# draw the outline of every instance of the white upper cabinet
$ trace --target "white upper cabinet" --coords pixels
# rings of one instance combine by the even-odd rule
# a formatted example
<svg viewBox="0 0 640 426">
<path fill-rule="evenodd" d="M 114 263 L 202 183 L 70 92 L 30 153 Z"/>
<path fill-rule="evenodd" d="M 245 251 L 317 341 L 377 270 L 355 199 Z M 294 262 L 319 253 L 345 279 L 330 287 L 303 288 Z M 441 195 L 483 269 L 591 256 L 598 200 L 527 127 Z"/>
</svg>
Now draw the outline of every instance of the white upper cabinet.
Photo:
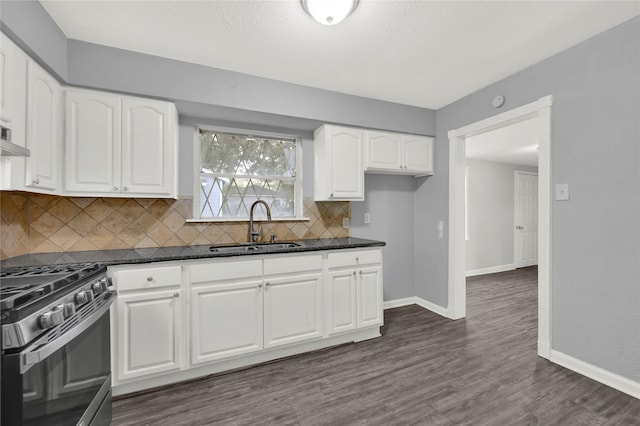
<svg viewBox="0 0 640 426">
<path fill-rule="evenodd" d="M 177 113 L 174 105 L 167 102 L 117 95 L 89 90 L 69 89 L 66 94 L 66 117 L 65 192 L 75 195 L 102 195 L 134 197 L 176 197 L 177 185 Z"/>
<path fill-rule="evenodd" d="M 315 162 L 314 179 L 315 201 L 347 200 L 356 201 L 364 199 L 363 141 L 365 131 L 361 129 L 329 125 L 323 125 L 314 132 L 314 158 Z"/>
<path fill-rule="evenodd" d="M 170 103 L 137 98 L 123 97 L 122 172 L 122 191 L 137 194 L 149 194 L 163 196 L 176 196 L 177 154 L 177 113 L 174 105 Z"/>
<path fill-rule="evenodd" d="M 376 173 L 421 175 L 428 175 L 433 173 L 433 162 L 432 158 L 433 146 L 433 137 L 375 131 L 367 131 L 365 143 L 365 171 Z"/>
<path fill-rule="evenodd" d="M 395 133 L 368 131 L 365 146 L 366 170 L 373 170 L 377 169 L 381 170 L 399 172 L 403 172 L 403 158 L 402 135 Z"/>
<path fill-rule="evenodd" d="M 61 124 L 62 117 L 61 112 L 61 87 L 59 82 L 33 61 L 29 60 L 27 68 L 27 122 L 26 147 L 32 152 L 26 161 L 25 186 L 52 191 L 58 189 L 59 179 Z"/>
<path fill-rule="evenodd" d="M 27 65 L 28 59 L 27 55 L 23 52 L 7 37 L 0 32 L 0 125 L 11 130 L 11 142 L 24 148 L 26 144 L 26 105 Z"/>
<path fill-rule="evenodd" d="M 98 92 L 79 90 L 66 90 L 66 97 L 65 191 L 92 193 L 97 192 L 106 193 L 115 192 L 120 187 L 121 113 L 121 97 Z"/>
</svg>

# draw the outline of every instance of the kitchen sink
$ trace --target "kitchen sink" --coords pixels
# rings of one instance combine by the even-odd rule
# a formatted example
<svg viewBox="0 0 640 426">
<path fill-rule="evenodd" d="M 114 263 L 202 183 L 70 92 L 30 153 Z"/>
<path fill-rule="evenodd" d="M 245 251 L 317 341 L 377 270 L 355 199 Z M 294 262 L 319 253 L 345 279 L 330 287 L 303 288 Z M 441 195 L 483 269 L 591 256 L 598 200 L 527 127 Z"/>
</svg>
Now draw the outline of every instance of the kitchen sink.
<svg viewBox="0 0 640 426">
<path fill-rule="evenodd" d="M 300 244 L 289 242 L 284 242 L 282 243 L 243 243 L 227 245 L 211 246 L 209 250 L 215 253 L 244 253 L 261 252 L 268 253 L 270 252 L 284 250 L 296 247 L 300 247 Z"/>
</svg>

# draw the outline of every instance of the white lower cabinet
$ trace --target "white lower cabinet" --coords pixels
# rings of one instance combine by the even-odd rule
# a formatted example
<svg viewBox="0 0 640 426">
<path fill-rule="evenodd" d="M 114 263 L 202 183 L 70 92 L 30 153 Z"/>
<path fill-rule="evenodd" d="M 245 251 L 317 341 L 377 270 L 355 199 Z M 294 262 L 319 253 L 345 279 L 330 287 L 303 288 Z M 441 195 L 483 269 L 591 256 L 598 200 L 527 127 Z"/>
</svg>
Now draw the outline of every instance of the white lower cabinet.
<svg viewBox="0 0 640 426">
<path fill-rule="evenodd" d="M 117 303 L 117 318 L 118 326 L 116 330 L 118 337 L 116 341 L 118 370 L 116 372 L 119 381 L 133 378 L 178 370 L 182 367 L 181 356 L 182 325 L 183 321 L 180 289 L 156 292 L 150 291 L 138 292 L 118 296 Z"/>
<path fill-rule="evenodd" d="M 139 379 L 163 373 L 178 371 L 183 368 L 185 348 L 182 269 L 180 265 L 161 265 L 123 266 L 111 267 L 109 271 L 118 292 L 118 296 L 111 310 L 112 326 L 112 372 L 115 384 L 132 379 Z"/>
<path fill-rule="evenodd" d="M 380 248 L 371 250 L 347 250 L 339 252 L 331 252 L 328 256 L 328 273 L 326 301 L 326 308 L 329 334 L 335 334 L 370 326 L 379 326 L 383 324 L 382 309 L 382 254 Z"/>
<path fill-rule="evenodd" d="M 191 290 L 191 342 L 191 363 L 195 365 L 202 363 L 258 351 L 263 348 L 263 320 L 262 281 L 246 281 L 233 284 L 219 284 L 200 287 Z"/>
<path fill-rule="evenodd" d="M 321 273 L 314 274 L 274 278 L 265 282 L 264 301 L 264 344 L 266 348 L 299 342 L 322 337 L 321 322 Z"/>
<path fill-rule="evenodd" d="M 382 257 L 380 248 L 356 250 L 341 250 L 281 255 L 245 256 L 143 265 L 113 266 L 108 270 L 118 291 L 118 298 L 112 309 L 112 363 L 114 394 L 118 395 L 150 388 L 337 344 L 378 337 L 382 318 Z"/>
</svg>

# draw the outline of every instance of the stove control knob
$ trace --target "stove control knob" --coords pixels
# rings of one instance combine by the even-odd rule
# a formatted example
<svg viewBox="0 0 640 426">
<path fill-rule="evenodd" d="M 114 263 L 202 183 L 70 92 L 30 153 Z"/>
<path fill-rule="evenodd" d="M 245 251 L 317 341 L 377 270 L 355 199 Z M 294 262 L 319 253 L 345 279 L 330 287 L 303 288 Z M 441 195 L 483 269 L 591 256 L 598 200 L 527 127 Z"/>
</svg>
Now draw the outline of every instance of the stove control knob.
<svg viewBox="0 0 640 426">
<path fill-rule="evenodd" d="M 66 303 L 62 305 L 62 311 L 64 318 L 68 318 L 76 313 L 75 305 L 72 303 Z"/>
<path fill-rule="evenodd" d="M 51 328 L 56 326 L 62 323 L 64 319 L 62 309 L 58 309 L 58 307 L 53 310 L 49 312 L 45 313 L 40 316 L 39 321 L 40 328 L 45 329 Z"/>
<path fill-rule="evenodd" d="M 85 290 L 80 292 L 76 294 L 75 299 L 76 303 L 79 305 L 83 305 L 93 300 L 94 298 L 93 292 L 89 290 Z"/>
<path fill-rule="evenodd" d="M 93 294 L 98 295 L 107 291 L 108 287 L 106 280 L 107 279 L 101 279 L 93 284 L 92 286 Z"/>
</svg>

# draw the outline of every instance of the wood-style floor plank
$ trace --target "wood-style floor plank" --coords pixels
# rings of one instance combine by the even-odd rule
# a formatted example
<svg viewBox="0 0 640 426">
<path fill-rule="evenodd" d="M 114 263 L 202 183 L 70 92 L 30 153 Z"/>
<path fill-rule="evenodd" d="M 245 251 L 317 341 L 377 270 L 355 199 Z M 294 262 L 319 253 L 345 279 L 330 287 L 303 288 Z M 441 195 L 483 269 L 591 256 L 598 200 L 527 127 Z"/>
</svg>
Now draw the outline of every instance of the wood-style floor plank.
<svg viewBox="0 0 640 426">
<path fill-rule="evenodd" d="M 533 267 L 514 271 L 469 278 L 467 288 L 467 319 L 451 321 L 415 305 L 385 311 L 385 324 L 381 338 L 306 354 L 234 372 L 176 385 L 160 390 L 118 399 L 113 404 L 113 425 L 223 425 L 227 426 L 256 425 L 300 426 L 333 425 L 619 425 L 640 426 L 640 401 L 543 359 L 537 356 L 537 270 Z"/>
</svg>

